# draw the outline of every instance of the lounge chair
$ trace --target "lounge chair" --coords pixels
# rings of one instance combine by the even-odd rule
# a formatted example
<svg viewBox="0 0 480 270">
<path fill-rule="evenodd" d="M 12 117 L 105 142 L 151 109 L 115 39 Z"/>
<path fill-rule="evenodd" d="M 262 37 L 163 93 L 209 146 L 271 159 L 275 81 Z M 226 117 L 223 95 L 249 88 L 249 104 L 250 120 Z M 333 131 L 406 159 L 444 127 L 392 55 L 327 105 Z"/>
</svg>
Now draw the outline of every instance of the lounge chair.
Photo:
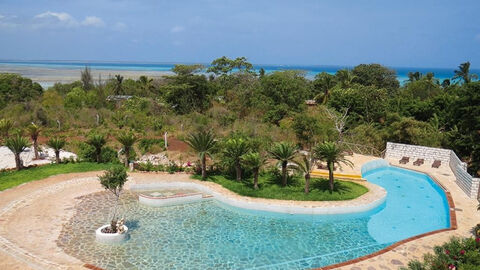
<svg viewBox="0 0 480 270">
<path fill-rule="evenodd" d="M 424 163 L 424 159 L 422 159 L 418 158 L 414 163 L 413 161 L 413 165 L 418 166 L 425 164 Z"/>
<path fill-rule="evenodd" d="M 399 163 L 402 164 L 407 164 L 408 163 L 410 158 L 408 157 L 404 157 L 406 156 L 402 157 L 403 158 L 399 160 Z"/>
<path fill-rule="evenodd" d="M 435 160 L 432 164 L 432 168 L 439 168 L 441 165 L 441 160 Z"/>
</svg>

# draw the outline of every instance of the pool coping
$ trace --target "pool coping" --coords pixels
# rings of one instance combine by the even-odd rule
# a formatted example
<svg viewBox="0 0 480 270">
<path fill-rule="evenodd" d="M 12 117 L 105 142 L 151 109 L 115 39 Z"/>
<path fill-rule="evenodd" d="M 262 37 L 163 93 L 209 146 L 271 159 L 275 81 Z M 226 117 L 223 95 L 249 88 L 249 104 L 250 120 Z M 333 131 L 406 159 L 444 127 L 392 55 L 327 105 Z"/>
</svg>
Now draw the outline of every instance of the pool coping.
<svg viewBox="0 0 480 270">
<path fill-rule="evenodd" d="M 134 191 L 138 191 L 153 190 L 161 188 L 192 188 L 204 193 L 214 196 L 214 199 L 231 206 L 245 209 L 287 214 L 327 215 L 338 214 L 353 214 L 366 212 L 376 208 L 385 202 L 387 194 L 386 190 L 379 186 L 369 182 L 366 187 L 370 190 L 360 197 L 351 200 L 339 201 L 327 201 L 321 202 L 313 201 L 315 203 L 323 203 L 325 204 L 312 205 L 307 204 L 312 201 L 297 201 L 257 198 L 239 195 L 231 191 L 216 183 L 210 182 L 206 183 L 192 178 L 190 181 L 166 181 L 131 185 L 128 189 Z M 358 202 L 364 196 L 369 196 L 367 200 Z M 333 206 L 327 204 L 334 202 Z M 294 203 L 300 203 L 298 206 Z"/>
<path fill-rule="evenodd" d="M 395 167 L 403 169 L 415 171 L 426 175 L 430 177 L 443 191 L 446 197 L 449 207 L 450 223 L 450 227 L 448 228 L 436 230 L 418 235 L 407 238 L 390 245 L 385 248 L 375 252 L 354 259 L 339 263 L 329 265 L 317 268 L 313 268 L 312 270 L 328 270 L 346 266 L 363 261 L 364 261 L 391 251 L 395 248 L 409 242 L 425 237 L 433 235 L 438 233 L 456 230 L 458 226 L 457 223 L 455 210 L 455 206 L 452 195 L 445 186 L 440 183 L 437 178 L 429 173 L 418 170 L 411 168 L 405 168 L 394 164 L 389 165 Z"/>
</svg>

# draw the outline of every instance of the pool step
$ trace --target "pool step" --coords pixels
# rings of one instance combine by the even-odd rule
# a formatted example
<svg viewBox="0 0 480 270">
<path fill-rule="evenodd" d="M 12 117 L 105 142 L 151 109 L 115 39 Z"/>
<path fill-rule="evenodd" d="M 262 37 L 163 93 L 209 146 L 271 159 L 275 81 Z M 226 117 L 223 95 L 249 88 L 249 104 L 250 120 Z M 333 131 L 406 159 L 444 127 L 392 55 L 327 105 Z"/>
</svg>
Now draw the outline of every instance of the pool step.
<svg viewBox="0 0 480 270">
<path fill-rule="evenodd" d="M 213 195 L 207 194 L 203 194 L 202 198 L 206 199 L 207 198 L 213 198 Z"/>
</svg>

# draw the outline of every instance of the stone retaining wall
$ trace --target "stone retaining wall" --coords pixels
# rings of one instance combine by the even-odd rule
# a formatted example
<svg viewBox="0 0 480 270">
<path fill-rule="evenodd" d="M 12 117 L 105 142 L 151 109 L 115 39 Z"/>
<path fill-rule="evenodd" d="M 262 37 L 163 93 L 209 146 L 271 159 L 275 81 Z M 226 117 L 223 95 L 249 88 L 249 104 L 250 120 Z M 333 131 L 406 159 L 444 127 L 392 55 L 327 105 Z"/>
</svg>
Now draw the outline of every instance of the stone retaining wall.
<svg viewBox="0 0 480 270">
<path fill-rule="evenodd" d="M 471 198 L 479 198 L 480 194 L 479 195 L 480 178 L 473 178 L 467 171 L 467 167 L 466 163 L 462 162 L 452 150 L 413 145 L 404 144 L 387 142 L 385 157 L 388 158 L 400 159 L 403 157 L 410 157 L 410 162 L 414 162 L 417 158 L 421 158 L 425 159 L 426 163 L 430 163 L 436 160 L 442 160 L 442 166 L 448 164 L 456 178 L 456 182 L 461 189 Z"/>
</svg>

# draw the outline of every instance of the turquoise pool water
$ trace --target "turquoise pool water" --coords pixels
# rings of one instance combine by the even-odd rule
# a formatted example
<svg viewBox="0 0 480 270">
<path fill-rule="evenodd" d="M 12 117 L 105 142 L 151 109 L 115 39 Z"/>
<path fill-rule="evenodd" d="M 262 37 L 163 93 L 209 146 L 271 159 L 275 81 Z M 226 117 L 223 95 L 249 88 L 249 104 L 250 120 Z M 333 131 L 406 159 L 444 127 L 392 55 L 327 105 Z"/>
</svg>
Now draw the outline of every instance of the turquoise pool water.
<svg viewBox="0 0 480 270">
<path fill-rule="evenodd" d="M 388 167 L 369 171 L 364 176 L 370 181 L 384 187 L 388 192 L 387 200 L 383 205 L 364 213 L 344 215 L 290 215 L 248 210 L 232 207 L 213 200 L 190 204 L 158 208 L 149 207 L 138 204 L 135 193 L 126 194 L 123 199 L 125 215 L 130 229 L 130 239 L 121 245 L 109 246 L 96 243 L 94 239 L 94 230 L 104 224 L 111 205 L 106 193 L 96 193 L 81 198 L 81 202 L 76 208 L 76 215 L 65 227 L 57 243 L 68 253 L 84 261 L 106 269 L 308 269 L 336 263 L 359 257 L 379 250 L 398 241 L 421 233 L 448 227 L 448 207 L 442 191 L 431 179 L 424 175 L 400 169 Z"/>
</svg>

